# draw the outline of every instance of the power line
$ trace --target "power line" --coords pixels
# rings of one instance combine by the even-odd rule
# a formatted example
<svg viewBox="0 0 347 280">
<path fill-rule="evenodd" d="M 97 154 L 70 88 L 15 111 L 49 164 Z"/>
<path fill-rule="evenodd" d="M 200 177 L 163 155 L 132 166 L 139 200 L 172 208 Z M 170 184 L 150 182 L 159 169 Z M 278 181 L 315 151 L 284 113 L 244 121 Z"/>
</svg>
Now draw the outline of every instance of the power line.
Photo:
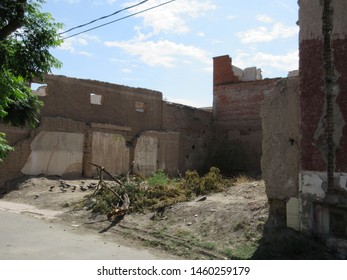
<svg viewBox="0 0 347 280">
<path fill-rule="evenodd" d="M 104 16 L 101 17 L 84 24 L 71 28 L 58 34 L 59 35 L 61 35 L 69 32 L 76 29 L 81 28 L 85 26 L 89 25 L 96 22 L 107 18 L 112 16 L 129 9 L 136 7 L 145 3 L 146 2 L 148 2 L 148 0 L 144 0 L 134 5 L 126 7 L 111 14 Z"/>
<path fill-rule="evenodd" d="M 172 0 L 163 3 L 146 9 L 129 15 L 103 24 L 97 26 L 74 34 L 67 37 L 63 38 L 63 40 L 88 32 L 99 28 L 125 19 L 131 17 L 145 12 L 159 7 L 170 3 L 175 1 L 177 0 Z"/>
</svg>

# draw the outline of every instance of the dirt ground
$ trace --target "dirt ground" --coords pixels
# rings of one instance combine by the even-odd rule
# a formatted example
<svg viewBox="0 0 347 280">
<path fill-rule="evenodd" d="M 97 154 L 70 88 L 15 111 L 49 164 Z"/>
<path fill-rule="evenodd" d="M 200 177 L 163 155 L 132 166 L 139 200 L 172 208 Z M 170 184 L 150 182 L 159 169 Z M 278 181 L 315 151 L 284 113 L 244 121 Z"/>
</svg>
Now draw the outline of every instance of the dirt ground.
<svg viewBox="0 0 347 280">
<path fill-rule="evenodd" d="M 180 203 L 171 206 L 161 213 L 141 213 L 127 214 L 119 223 L 115 224 L 108 222 L 105 216 L 96 216 L 86 209 L 76 208 L 77 203 L 93 192 L 92 186 L 96 184 L 98 180 L 81 179 L 77 180 L 63 180 L 70 187 L 60 188 L 62 181 L 56 177 L 24 177 L 13 182 L 8 186 L 11 191 L 2 196 L 1 200 L 29 204 L 41 209 L 48 209 L 62 212 L 59 217 L 63 223 L 72 223 L 81 228 L 93 231 L 97 234 L 107 233 L 123 237 L 125 241 L 138 246 L 147 246 L 176 255 L 178 259 L 337 259 L 336 255 L 319 242 L 288 229 L 277 229 L 271 228 L 268 217 L 268 204 L 263 181 L 250 181 L 230 186 L 226 191 L 196 198 L 192 201 Z"/>
</svg>

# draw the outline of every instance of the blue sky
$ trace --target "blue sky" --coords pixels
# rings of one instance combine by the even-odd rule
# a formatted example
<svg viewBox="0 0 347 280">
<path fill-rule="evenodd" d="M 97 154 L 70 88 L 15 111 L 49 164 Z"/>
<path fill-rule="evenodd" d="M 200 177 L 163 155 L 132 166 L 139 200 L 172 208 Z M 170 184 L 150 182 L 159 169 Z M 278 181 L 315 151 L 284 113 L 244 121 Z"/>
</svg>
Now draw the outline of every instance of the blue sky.
<svg viewBox="0 0 347 280">
<path fill-rule="evenodd" d="M 198 107 L 212 106 L 212 57 L 229 54 L 235 65 L 241 68 L 256 66 L 262 69 L 263 78 L 285 77 L 289 71 L 298 69 L 298 35 L 299 29 L 296 24 L 298 17 L 298 6 L 296 0 L 247 0 L 243 1 L 229 0 L 177 0 L 164 6 L 86 33 L 65 40 L 61 47 L 52 50 L 52 54 L 63 63 L 62 69 L 54 69 L 53 73 L 73 77 L 97 80 L 118 84 L 151 89 L 162 92 L 164 98 L 170 101 Z M 48 0 L 42 9 L 52 14 L 56 21 L 64 23 L 65 30 L 90 21 L 142 1 L 116 0 Z M 148 0 L 146 3 L 87 27 L 92 27 L 168 1 L 169 0 Z M 74 31 L 65 35 L 73 35 Z"/>
</svg>

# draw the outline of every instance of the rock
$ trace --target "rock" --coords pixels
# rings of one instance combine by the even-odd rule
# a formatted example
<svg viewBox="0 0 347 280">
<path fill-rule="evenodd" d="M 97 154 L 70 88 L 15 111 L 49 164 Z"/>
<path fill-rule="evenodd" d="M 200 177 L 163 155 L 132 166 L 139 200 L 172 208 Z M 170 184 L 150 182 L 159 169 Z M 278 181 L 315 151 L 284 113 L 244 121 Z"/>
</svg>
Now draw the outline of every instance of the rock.
<svg viewBox="0 0 347 280">
<path fill-rule="evenodd" d="M 196 200 L 196 202 L 199 202 L 204 201 L 208 198 L 205 196 L 202 197 Z"/>
</svg>

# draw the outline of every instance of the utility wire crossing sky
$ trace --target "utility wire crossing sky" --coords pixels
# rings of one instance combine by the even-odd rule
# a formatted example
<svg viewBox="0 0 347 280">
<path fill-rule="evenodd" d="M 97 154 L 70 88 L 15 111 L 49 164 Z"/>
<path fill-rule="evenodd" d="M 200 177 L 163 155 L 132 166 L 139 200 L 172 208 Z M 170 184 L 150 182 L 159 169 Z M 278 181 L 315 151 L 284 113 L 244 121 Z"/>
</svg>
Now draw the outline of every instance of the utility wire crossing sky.
<svg viewBox="0 0 347 280">
<path fill-rule="evenodd" d="M 148 0 L 144 1 L 110 0 L 51 0 L 43 5 L 43 10 L 51 13 L 55 20 L 66 25 L 60 34 L 64 39 L 63 45 L 51 51 L 63 64 L 63 68 L 54 70 L 53 73 L 73 77 L 96 80 L 136 87 L 141 87 L 160 91 L 167 100 L 196 107 L 212 106 L 212 57 L 229 54 L 235 66 L 242 68 L 256 66 L 262 69 L 263 78 L 285 77 L 289 71 L 298 69 L 298 32 L 299 28 L 296 24 L 298 16 L 298 8 L 297 1 L 277 0 L 250 0 L 246 1 L 226 0 Z M 116 18 L 107 22 L 112 17 Z"/>
</svg>

